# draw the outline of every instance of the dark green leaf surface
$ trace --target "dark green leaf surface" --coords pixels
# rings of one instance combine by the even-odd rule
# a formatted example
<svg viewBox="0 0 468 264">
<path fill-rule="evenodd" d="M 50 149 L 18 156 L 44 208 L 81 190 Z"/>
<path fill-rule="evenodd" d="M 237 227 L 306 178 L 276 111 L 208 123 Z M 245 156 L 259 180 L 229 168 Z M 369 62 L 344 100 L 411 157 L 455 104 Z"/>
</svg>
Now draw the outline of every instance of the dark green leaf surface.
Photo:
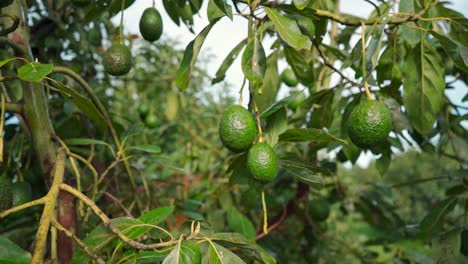
<svg viewBox="0 0 468 264">
<path fill-rule="evenodd" d="M 262 44 L 260 40 L 256 37 L 248 42 L 242 56 L 242 70 L 245 76 L 250 82 L 255 83 L 260 83 L 263 79 L 265 75 L 266 69 L 266 55 Z"/>
<path fill-rule="evenodd" d="M 468 48 L 460 43 L 457 42 L 452 40 L 446 36 L 443 35 L 438 33 L 433 30 L 431 30 L 431 34 L 440 42 L 441 46 L 454 61 L 457 66 L 461 69 L 466 72 L 468 72 Z M 467 45 L 466 42 L 465 45 Z"/>
<path fill-rule="evenodd" d="M 31 262 L 31 254 L 28 252 L 24 250 L 13 242 L 3 236 L 0 236 L 0 263 L 9 264 L 27 264 Z"/>
<path fill-rule="evenodd" d="M 438 203 L 423 219 L 420 224 L 420 234 L 423 239 L 427 239 L 437 231 L 441 229 L 445 218 L 447 214 L 451 212 L 455 206 L 457 202 L 457 197 L 452 197 Z"/>
<path fill-rule="evenodd" d="M 246 44 L 248 40 L 244 39 L 235 47 L 231 51 L 224 60 L 221 65 L 219 69 L 217 70 L 215 78 L 212 80 L 212 84 L 214 84 L 222 81 L 225 77 L 226 71 L 230 68 L 232 64 L 238 56 Z"/>
<path fill-rule="evenodd" d="M 227 214 L 227 220 L 228 224 L 231 228 L 234 231 L 243 234 L 246 238 L 254 240 L 255 236 L 255 229 L 251 221 L 237 209 L 234 207 L 232 207 L 228 209 Z"/>
<path fill-rule="evenodd" d="M 277 10 L 269 8 L 264 8 L 267 14 L 271 21 L 273 21 L 274 25 L 282 39 L 292 47 L 299 49 L 310 49 L 311 45 L 311 42 L 308 36 L 303 35 L 297 23 L 293 20 L 281 15 Z"/>
<path fill-rule="evenodd" d="M 174 248 L 164 260 L 162 264 L 197 264 L 201 263 L 201 252 L 199 247 L 196 243 L 192 241 L 187 241 L 185 240 L 177 244 Z"/>
<path fill-rule="evenodd" d="M 342 144 L 348 144 L 345 140 L 340 139 L 330 134 L 324 130 L 312 128 L 296 128 L 292 129 L 287 130 L 279 136 L 279 142 L 304 142 L 308 141 L 321 142 L 334 142 Z"/>
</svg>

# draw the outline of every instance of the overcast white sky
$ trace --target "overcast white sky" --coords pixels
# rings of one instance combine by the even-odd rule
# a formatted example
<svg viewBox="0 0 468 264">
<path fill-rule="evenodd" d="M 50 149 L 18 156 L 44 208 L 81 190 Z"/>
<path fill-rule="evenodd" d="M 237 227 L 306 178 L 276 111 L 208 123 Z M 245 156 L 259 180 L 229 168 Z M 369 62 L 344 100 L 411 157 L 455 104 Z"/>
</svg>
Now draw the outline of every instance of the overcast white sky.
<svg viewBox="0 0 468 264">
<path fill-rule="evenodd" d="M 209 75 L 213 76 L 224 59 L 231 50 L 241 41 L 246 37 L 247 28 L 247 24 L 244 18 L 234 16 L 234 21 L 224 18 L 215 25 L 210 32 L 202 48 L 201 53 L 215 55 L 210 64 L 206 65 Z M 196 35 L 193 34 L 183 25 L 179 27 L 169 18 L 163 7 L 161 0 L 156 0 L 156 7 L 160 12 L 163 18 L 164 24 L 164 29 L 163 38 L 169 38 L 176 39 L 181 43 L 179 48 L 183 49 Z M 130 8 L 125 11 L 124 18 L 124 29 L 126 33 L 139 34 L 139 20 L 144 10 L 152 5 L 152 0 L 137 0 Z M 366 18 L 373 10 L 373 6 L 363 0 L 341 0 L 340 5 L 341 11 L 347 13 Z M 225 81 L 232 85 L 230 93 L 235 96 L 242 82 L 243 76 L 240 64 L 240 55 L 227 73 Z M 204 5 L 194 21 L 195 25 L 195 33 L 200 32 L 208 23 L 206 9 L 208 1 L 204 0 Z M 458 104 L 462 104 L 461 99 L 466 93 L 467 87 L 460 81 L 456 90 L 448 91 L 449 96 Z M 468 0 L 451 0 L 452 8 L 468 17 Z M 359 166 L 366 167 L 371 159 L 371 154 L 366 155 L 362 155 L 358 161 Z M 223 87 L 219 84 L 212 87 L 206 87 L 216 93 Z M 119 24 L 119 14 L 112 19 L 115 24 Z M 265 49 L 269 48 L 269 43 L 264 44 Z M 285 67 L 284 63 L 280 65 L 280 70 Z M 287 95 L 286 88 L 281 95 Z M 249 96 L 245 93 L 244 97 Z M 267 54 L 270 50 L 266 50 Z"/>
</svg>

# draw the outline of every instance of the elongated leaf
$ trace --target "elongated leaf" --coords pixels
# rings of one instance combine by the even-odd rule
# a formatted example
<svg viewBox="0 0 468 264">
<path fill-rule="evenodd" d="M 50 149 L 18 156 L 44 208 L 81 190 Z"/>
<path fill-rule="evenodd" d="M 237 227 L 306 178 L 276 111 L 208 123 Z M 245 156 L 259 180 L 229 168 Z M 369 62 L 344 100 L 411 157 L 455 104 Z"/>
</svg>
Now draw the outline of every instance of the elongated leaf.
<svg viewBox="0 0 468 264">
<path fill-rule="evenodd" d="M 454 229 L 437 237 L 432 240 L 432 251 L 433 263 L 438 264 L 456 264 L 463 263 L 463 258 L 461 257 L 460 248 L 461 248 L 460 229 Z"/>
<path fill-rule="evenodd" d="M 209 32 L 214 25 L 218 22 L 220 18 L 210 21 L 210 24 L 203 29 L 200 33 L 194 40 L 190 42 L 186 48 L 181 64 L 177 72 L 176 80 L 176 84 L 180 91 L 184 91 L 188 87 L 190 80 L 191 72 L 197 59 L 200 50 Z"/>
<path fill-rule="evenodd" d="M 10 58 L 0 61 L 0 68 L 7 64 L 8 63 L 17 59 L 19 58 L 13 57 L 15 58 Z"/>
<path fill-rule="evenodd" d="M 255 236 L 255 229 L 251 221 L 244 215 L 238 210 L 234 207 L 231 207 L 227 212 L 227 221 L 229 226 L 230 226 L 233 231 L 243 234 L 246 238 L 254 240 Z"/>
<path fill-rule="evenodd" d="M 309 87 L 313 85 L 315 81 L 315 76 L 313 70 L 313 65 L 305 60 L 304 53 L 307 51 L 302 51 L 302 53 L 292 48 L 284 47 L 284 54 L 288 63 L 291 67 L 299 80 L 305 86 Z"/>
<path fill-rule="evenodd" d="M 215 19 L 218 18 L 225 16 L 225 14 L 216 4 L 214 0 L 209 0 L 207 10 L 207 15 L 208 19 L 210 22 Z"/>
<path fill-rule="evenodd" d="M 184 240 L 184 241 L 178 243 L 175 247 L 170 253 L 164 260 L 162 264 L 197 264 L 201 263 L 201 252 L 199 246 L 195 242 L 191 241 Z"/>
<path fill-rule="evenodd" d="M 226 72 L 227 71 L 238 56 L 246 44 L 248 39 L 244 39 L 232 50 L 231 51 L 224 60 L 219 69 L 217 70 L 215 78 L 212 80 L 212 84 L 214 84 L 224 80 Z"/>
<path fill-rule="evenodd" d="M 177 26 L 180 26 L 180 18 L 176 1 L 172 0 L 162 0 L 164 8 L 171 19 Z"/>
<path fill-rule="evenodd" d="M 271 145 L 273 146 L 277 144 L 279 136 L 282 133 L 287 129 L 287 116 L 285 108 L 283 108 L 268 117 L 267 116 L 266 128 L 264 132 L 265 137 L 267 142 Z"/>
<path fill-rule="evenodd" d="M 36 62 L 32 62 L 21 66 L 18 70 L 18 76 L 21 80 L 25 81 L 36 82 L 40 82 L 48 75 L 52 72 L 53 68 L 53 64 L 41 64 Z"/>
<path fill-rule="evenodd" d="M 347 144 L 346 141 L 338 138 L 321 129 L 309 128 L 296 128 L 292 129 L 287 130 L 279 136 L 279 142 L 304 142 L 308 141 L 321 142 L 336 142 L 342 144 Z"/>
<path fill-rule="evenodd" d="M 227 3 L 227 0 L 214 0 L 214 1 L 218 8 L 232 20 L 233 18 L 232 10 L 231 6 Z"/>
<path fill-rule="evenodd" d="M 457 197 L 451 197 L 438 203 L 425 217 L 420 224 L 420 234 L 423 239 L 428 239 L 431 235 L 435 233 L 435 231 L 441 228 L 444 222 L 445 217 L 455 206 L 457 202 Z"/>
<path fill-rule="evenodd" d="M 112 148 L 107 142 L 99 140 L 86 138 L 73 138 L 69 139 L 66 139 L 65 142 L 68 145 L 104 145 L 112 149 Z"/>
<path fill-rule="evenodd" d="M 308 36 L 303 35 L 297 23 L 293 20 L 281 15 L 277 10 L 269 8 L 264 8 L 268 16 L 273 22 L 278 32 L 282 39 L 292 47 L 299 49 L 310 49 L 311 45 L 311 42 Z"/>
<path fill-rule="evenodd" d="M 164 251 L 159 252 L 155 251 L 142 251 L 130 250 L 126 250 L 123 254 L 122 258 L 118 260 L 122 263 L 127 264 L 139 263 L 137 264 L 150 264 L 159 263 L 165 259 L 169 253 L 170 252 Z"/>
<path fill-rule="evenodd" d="M 210 242 L 209 247 L 209 255 L 207 263 L 210 264 L 245 264 L 245 262 L 235 254 L 229 250 L 218 244 L 214 242 Z"/>
<path fill-rule="evenodd" d="M 141 145 L 137 146 L 133 146 L 128 149 L 133 149 L 149 153 L 153 154 L 157 154 L 161 153 L 161 148 L 159 146 L 151 145 Z"/>
<path fill-rule="evenodd" d="M 414 128 L 422 134 L 427 134 L 432 128 L 436 119 L 440 112 L 443 104 L 445 83 L 444 76 L 444 69 L 440 57 L 432 46 L 423 39 L 421 39 L 420 43 L 414 48 L 408 51 L 408 55 L 405 60 L 403 80 L 404 90 L 403 102 L 408 114 L 409 119 Z"/>
<path fill-rule="evenodd" d="M 281 83 L 280 76 L 278 70 L 278 51 L 274 51 L 268 56 L 267 61 L 266 72 L 262 82 L 261 87 L 262 93 L 256 97 L 256 101 L 259 111 L 261 112 L 268 108 L 269 106 L 275 102 Z"/>
<path fill-rule="evenodd" d="M 264 119 L 283 108 L 286 106 L 298 96 L 299 96 L 300 93 L 295 93 L 285 98 L 284 98 L 272 105 L 259 116 L 263 119 Z"/>
<path fill-rule="evenodd" d="M 265 75 L 266 69 L 266 55 L 262 44 L 260 40 L 256 37 L 248 42 L 242 56 L 242 70 L 246 78 L 251 82 L 256 83 L 260 83 L 263 79 Z"/>
<path fill-rule="evenodd" d="M 70 101 L 76 106 L 89 118 L 93 121 L 96 126 L 100 131 L 104 131 L 107 123 L 103 115 L 98 111 L 96 107 L 89 99 L 85 97 L 80 95 L 79 93 L 72 89 L 59 82 L 54 82 L 55 86 L 56 85 L 63 97 Z"/>
<path fill-rule="evenodd" d="M 288 174 L 309 185 L 316 189 L 319 189 L 323 187 L 323 183 L 322 178 L 318 174 L 324 171 L 319 168 L 299 162 L 292 161 L 288 160 L 281 160 L 281 166 Z"/>
<path fill-rule="evenodd" d="M 0 263 L 11 264 L 27 264 L 31 262 L 31 254 L 28 252 L 24 250 L 13 242 L 3 236 L 0 236 Z"/>
<path fill-rule="evenodd" d="M 261 247 L 253 241 L 246 238 L 240 234 L 236 233 L 217 233 L 209 237 L 213 241 L 217 241 L 225 243 L 229 245 L 240 247 L 240 251 L 244 253 L 244 254 L 248 256 L 252 256 L 259 261 L 264 264 L 275 264 L 276 260 Z"/>
<path fill-rule="evenodd" d="M 442 35 L 438 33 L 433 30 L 431 30 L 431 34 L 440 42 L 441 46 L 448 54 L 454 61 L 457 66 L 461 69 L 466 72 L 468 72 L 468 48 L 460 43 L 457 42 L 452 40 L 446 36 Z"/>
</svg>

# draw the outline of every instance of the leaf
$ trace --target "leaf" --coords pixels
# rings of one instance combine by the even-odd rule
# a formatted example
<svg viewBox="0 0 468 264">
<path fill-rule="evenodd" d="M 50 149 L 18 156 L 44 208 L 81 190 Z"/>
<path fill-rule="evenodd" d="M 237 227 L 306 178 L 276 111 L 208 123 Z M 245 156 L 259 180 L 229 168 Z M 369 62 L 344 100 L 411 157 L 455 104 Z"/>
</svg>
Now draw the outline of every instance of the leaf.
<svg viewBox="0 0 468 264">
<path fill-rule="evenodd" d="M 201 252 L 199 246 L 194 242 L 185 240 L 178 243 L 175 247 L 164 260 L 162 264 L 197 264 L 201 263 Z"/>
<path fill-rule="evenodd" d="M 311 0 L 293 0 L 294 5 L 297 9 L 301 10 L 305 8 L 309 4 Z"/>
<path fill-rule="evenodd" d="M 460 231 L 459 229 L 455 229 L 451 231 L 443 234 L 437 237 L 432 240 L 432 255 L 434 264 L 457 264 L 463 262 L 461 257 L 460 250 L 461 246 Z"/>
<path fill-rule="evenodd" d="M 227 0 L 214 0 L 214 2 L 218 8 L 232 20 L 233 18 L 232 10 L 231 6 L 227 3 Z"/>
<path fill-rule="evenodd" d="M 24 81 L 36 82 L 40 82 L 48 75 L 52 72 L 53 68 L 53 64 L 41 64 L 36 62 L 32 62 L 21 66 L 18 70 L 18 78 Z"/>
<path fill-rule="evenodd" d="M 207 263 L 210 264 L 245 264 L 245 262 L 235 254 L 229 250 L 218 244 L 210 241 L 209 244 L 209 257 Z"/>
<path fill-rule="evenodd" d="M 109 16 L 111 17 L 120 12 L 126 9 L 132 5 L 135 1 L 136 0 L 125 0 L 123 10 L 122 9 L 122 0 L 113 0 L 109 6 Z"/>
<path fill-rule="evenodd" d="M 296 93 L 284 98 L 272 105 L 259 116 L 263 119 L 264 119 L 283 108 L 286 106 L 297 97 L 300 93 Z"/>
<path fill-rule="evenodd" d="M 304 85 L 308 87 L 312 86 L 315 81 L 315 76 L 313 70 L 313 64 L 308 62 L 304 59 L 305 55 L 296 50 L 292 48 L 284 47 L 284 54 L 286 59 L 288 63 L 291 67 L 296 75 L 299 81 Z"/>
<path fill-rule="evenodd" d="M 276 260 L 261 247 L 253 241 L 247 239 L 240 234 L 236 233 L 217 233 L 209 237 L 212 241 L 218 241 L 233 245 L 240 248 L 238 249 L 249 256 L 253 257 L 259 261 L 264 264 L 275 264 Z"/>
<path fill-rule="evenodd" d="M 439 229 L 442 228 L 444 221 L 445 217 L 449 212 L 453 210 L 457 202 L 457 197 L 452 197 L 438 203 L 423 219 L 420 224 L 420 235 L 423 239 L 427 239 Z"/>
<path fill-rule="evenodd" d="M 104 248 L 112 242 L 118 238 L 112 233 L 102 224 L 92 230 L 83 241 L 89 248 L 93 249 L 94 253 Z M 122 217 L 120 218 L 116 218 L 111 220 L 112 225 L 116 228 L 123 232 L 127 237 L 132 233 L 134 228 L 140 227 L 144 223 L 139 220 L 126 217 Z M 90 258 L 88 254 L 83 250 L 81 248 L 77 248 L 72 257 L 71 264 L 85 263 L 89 263 Z M 129 238 L 137 238 L 133 236 L 138 234 L 134 234 Z"/>
<path fill-rule="evenodd" d="M 191 72 L 197 59 L 200 50 L 209 32 L 216 22 L 218 22 L 220 18 L 214 19 L 216 20 L 211 21 L 209 25 L 204 28 L 200 33 L 194 40 L 190 42 L 186 48 L 181 64 L 177 72 L 176 79 L 176 84 L 180 91 L 184 91 L 188 87 L 190 80 Z"/>
<path fill-rule="evenodd" d="M 172 20 L 177 26 L 180 26 L 180 19 L 179 15 L 178 8 L 176 1 L 172 0 L 163 0 L 163 5 L 166 12 Z M 211 23 L 211 20 L 210 21 Z"/>
<path fill-rule="evenodd" d="M 148 264 L 159 263 L 165 259 L 167 257 L 168 253 L 167 251 L 163 251 L 159 252 L 155 251 L 142 251 L 130 250 L 126 250 L 123 254 L 122 258 L 118 261 L 127 264 L 131 264 L 135 263 L 142 264 Z"/>
<path fill-rule="evenodd" d="M 399 27 L 398 32 L 399 30 L 400 39 L 412 46 L 416 45 L 419 41 L 420 36 L 419 35 L 419 30 L 413 29 L 418 26 L 413 22 L 409 22 Z M 398 12 L 403 13 L 409 13 L 413 14 L 417 13 L 414 6 L 414 1 L 412 0 L 408 0 L 410 1 L 401 1 L 399 4 L 399 8 Z"/>
<path fill-rule="evenodd" d="M 308 184 L 316 189 L 319 189 L 323 187 L 323 182 L 322 177 L 319 176 L 318 173 L 322 173 L 324 171 L 320 168 L 309 165 L 302 162 L 287 160 L 281 160 L 282 163 L 281 166 L 286 172 L 304 183 Z"/>
<path fill-rule="evenodd" d="M 287 128 L 288 123 L 287 116 L 285 108 L 283 108 L 266 118 L 266 128 L 264 132 L 265 137 L 267 142 L 272 146 L 276 145 L 278 141 L 279 135 L 284 132 Z"/>
<path fill-rule="evenodd" d="M 234 47 L 224 60 L 218 70 L 217 70 L 215 78 L 212 80 L 212 84 L 214 84 L 222 81 L 225 77 L 226 71 L 230 68 L 232 64 L 236 59 L 246 44 L 248 39 L 244 39 L 238 44 Z"/>
<path fill-rule="evenodd" d="M 333 90 L 329 90 L 329 92 L 320 97 L 315 104 L 313 112 L 311 113 L 310 122 L 310 126 L 313 128 L 322 128 L 327 127 L 328 129 L 331 125 L 334 117 L 333 102 L 334 97 L 335 93 Z"/>
<path fill-rule="evenodd" d="M 65 142 L 68 145 L 104 145 L 112 149 L 112 148 L 107 142 L 99 140 L 86 138 L 73 138 L 69 139 L 66 139 Z"/>
<path fill-rule="evenodd" d="M 103 115 L 98 111 L 96 107 L 89 99 L 85 97 L 80 95 L 79 93 L 72 89 L 57 81 L 54 81 L 54 83 L 57 87 L 62 96 L 71 102 L 76 106 L 89 118 L 93 121 L 96 126 L 100 131 L 104 131 L 107 123 Z"/>
<path fill-rule="evenodd" d="M 403 100 L 409 119 L 414 128 L 422 134 L 427 134 L 432 128 L 435 121 L 441 110 L 443 104 L 445 83 L 444 77 L 444 67 L 439 56 L 434 48 L 422 38 L 420 42 L 415 48 L 408 50 L 408 55 L 405 59 L 405 63 L 403 73 L 403 88 L 404 93 Z"/>
<path fill-rule="evenodd" d="M 457 66 L 461 69 L 466 72 L 468 72 L 468 48 L 460 43 L 452 40 L 446 36 L 442 35 L 438 33 L 433 30 L 429 32 L 440 42 L 441 46 L 454 61 Z"/>
<path fill-rule="evenodd" d="M 265 74 L 261 85 L 261 89 L 262 93 L 257 95 L 256 100 L 257 106 L 260 112 L 265 110 L 267 108 L 273 103 L 275 102 L 281 83 L 280 76 L 278 70 L 278 52 L 276 51 L 270 54 L 267 59 L 266 73 Z"/>
<path fill-rule="evenodd" d="M 133 146 L 128 149 L 132 149 L 141 151 L 153 154 L 157 154 L 161 153 L 161 148 L 159 146 L 151 145 L 141 145 L 137 146 Z"/>
<path fill-rule="evenodd" d="M 277 10 L 269 8 L 265 8 L 266 13 L 270 19 L 274 24 L 278 32 L 282 39 L 292 47 L 296 49 L 310 49 L 311 45 L 311 42 L 308 36 L 303 35 L 297 23 L 293 20 L 281 15 Z"/>
<path fill-rule="evenodd" d="M 27 264 L 31 262 L 31 254 L 28 252 L 24 250 L 16 244 L 5 237 L 4 236 L 0 236 L 0 263 L 11 264 Z"/>
<path fill-rule="evenodd" d="M 347 142 L 332 135 L 331 135 L 326 131 L 321 129 L 309 128 L 295 128 L 293 129 L 289 129 L 287 130 L 279 136 L 279 142 L 307 142 L 305 141 L 323 142 L 327 143 L 330 142 L 334 142 L 342 144 L 347 144 Z"/>
<path fill-rule="evenodd" d="M 255 237 L 255 233 L 256 235 L 255 229 L 251 221 L 244 215 L 238 210 L 234 207 L 231 207 L 227 212 L 227 220 L 228 224 L 231 228 L 234 231 L 240 233 L 246 237 L 247 238 L 253 240 Z"/>
<path fill-rule="evenodd" d="M 0 61 L 0 68 L 2 67 L 6 64 L 19 58 L 15 57 L 12 57 L 14 58 L 10 58 Z"/>
<path fill-rule="evenodd" d="M 243 53 L 241 65 L 242 65 L 242 70 L 245 76 L 249 81 L 254 83 L 258 83 L 262 81 L 265 75 L 266 69 L 266 55 L 262 44 L 260 40 L 256 37 L 255 37 L 249 41 Z"/>
</svg>

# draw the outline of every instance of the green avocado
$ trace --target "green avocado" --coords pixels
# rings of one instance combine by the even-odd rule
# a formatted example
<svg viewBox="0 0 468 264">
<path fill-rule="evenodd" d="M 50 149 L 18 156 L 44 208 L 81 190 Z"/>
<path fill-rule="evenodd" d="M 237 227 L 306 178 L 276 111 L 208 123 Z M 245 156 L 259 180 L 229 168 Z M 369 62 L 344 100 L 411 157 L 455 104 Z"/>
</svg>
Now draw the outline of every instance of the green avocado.
<svg viewBox="0 0 468 264">
<path fill-rule="evenodd" d="M 219 132 L 220 138 L 223 143 L 226 147 L 232 151 L 237 153 L 242 152 L 248 150 L 253 143 L 255 139 L 256 135 L 256 124 L 250 112 L 243 107 L 239 105 L 235 105 L 228 108 L 222 115 L 219 128 Z"/>
<path fill-rule="evenodd" d="M 299 82 L 294 71 L 290 68 L 286 68 L 281 74 L 281 78 L 286 85 L 290 87 L 294 87 L 298 85 L 299 83 Z"/>
<path fill-rule="evenodd" d="M 148 41 L 151 42 L 158 40 L 161 36 L 163 32 L 163 22 L 160 14 L 156 8 L 151 7 L 146 9 L 143 13 L 139 23 L 140 32 L 143 38 Z"/>
<path fill-rule="evenodd" d="M 122 44 L 114 44 L 104 53 L 103 58 L 103 64 L 106 71 L 110 74 L 115 76 L 119 76 L 123 75 L 127 73 L 131 70 L 132 66 L 132 56 L 130 51 L 128 47 Z"/>
<path fill-rule="evenodd" d="M 247 156 L 247 166 L 250 172 L 254 178 L 260 181 L 264 182 L 268 182 L 273 180 L 277 176 L 279 167 L 278 164 L 278 159 L 276 154 L 273 148 L 266 142 L 262 142 L 253 145 L 250 149 Z"/>
<path fill-rule="evenodd" d="M 371 148 L 379 145 L 386 141 L 390 131 L 393 129 L 391 115 L 390 111 L 384 104 L 379 101 L 373 100 L 367 100 L 367 101 L 360 103 L 352 112 L 348 121 L 347 129 L 350 140 L 357 146 L 363 149 Z"/>
<path fill-rule="evenodd" d="M 7 177 L 4 175 L 0 177 L 0 212 L 10 209 L 13 205 L 13 197 L 11 180 Z"/>
</svg>

